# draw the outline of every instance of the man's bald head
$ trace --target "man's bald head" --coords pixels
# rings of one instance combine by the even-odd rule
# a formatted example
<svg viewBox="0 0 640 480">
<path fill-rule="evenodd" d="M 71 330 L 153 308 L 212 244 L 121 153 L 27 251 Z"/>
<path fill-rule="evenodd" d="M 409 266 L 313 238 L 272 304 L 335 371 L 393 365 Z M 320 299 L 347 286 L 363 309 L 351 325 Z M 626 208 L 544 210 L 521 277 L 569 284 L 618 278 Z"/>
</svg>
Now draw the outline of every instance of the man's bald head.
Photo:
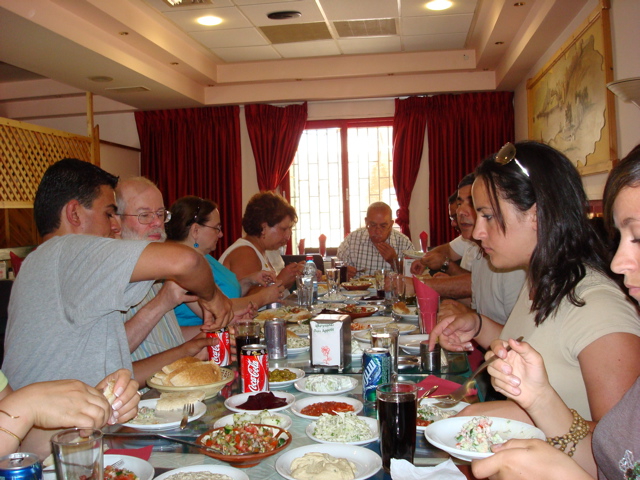
<svg viewBox="0 0 640 480">
<path fill-rule="evenodd" d="M 116 200 L 122 228 L 121 234 L 123 239 L 128 239 L 158 241 L 164 241 L 166 237 L 164 225 L 164 213 L 166 209 L 161 192 L 153 182 L 144 177 L 132 177 L 119 182 L 116 189 Z M 148 224 L 141 224 L 138 217 L 141 213 L 152 213 L 156 214 Z"/>
</svg>

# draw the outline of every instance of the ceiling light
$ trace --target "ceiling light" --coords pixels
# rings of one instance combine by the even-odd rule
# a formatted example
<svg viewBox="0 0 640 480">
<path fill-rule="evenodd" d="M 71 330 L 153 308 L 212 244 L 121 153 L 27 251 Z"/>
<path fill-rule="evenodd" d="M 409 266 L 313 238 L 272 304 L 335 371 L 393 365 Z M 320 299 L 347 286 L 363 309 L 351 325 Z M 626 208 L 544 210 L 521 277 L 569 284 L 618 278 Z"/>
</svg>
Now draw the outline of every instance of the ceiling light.
<svg viewBox="0 0 640 480">
<path fill-rule="evenodd" d="M 223 20 L 221 18 L 209 15 L 210 16 L 204 16 L 197 19 L 197 22 L 202 25 L 208 26 L 212 26 L 221 24 Z"/>
<path fill-rule="evenodd" d="M 169 4 L 171 4 L 173 6 L 180 4 L 183 1 L 181 0 L 167 0 Z"/>
<path fill-rule="evenodd" d="M 272 12 L 267 15 L 268 18 L 274 20 L 283 20 L 301 17 L 301 12 L 297 11 L 275 11 L 277 12 Z"/>
<path fill-rule="evenodd" d="M 505 43 L 502 41 L 499 41 L 495 42 L 495 45 L 502 45 Z"/>
<path fill-rule="evenodd" d="M 107 83 L 113 81 L 113 78 L 108 76 L 91 76 L 93 77 L 88 77 L 88 79 L 94 82 L 101 83 Z"/>
<path fill-rule="evenodd" d="M 425 4 L 427 9 L 439 11 L 440 10 L 444 10 L 449 8 L 452 6 L 452 2 L 448 0 L 433 0 Z"/>
<path fill-rule="evenodd" d="M 523 6 L 527 3 L 523 2 L 518 2 L 514 3 L 515 8 L 516 7 Z"/>
</svg>

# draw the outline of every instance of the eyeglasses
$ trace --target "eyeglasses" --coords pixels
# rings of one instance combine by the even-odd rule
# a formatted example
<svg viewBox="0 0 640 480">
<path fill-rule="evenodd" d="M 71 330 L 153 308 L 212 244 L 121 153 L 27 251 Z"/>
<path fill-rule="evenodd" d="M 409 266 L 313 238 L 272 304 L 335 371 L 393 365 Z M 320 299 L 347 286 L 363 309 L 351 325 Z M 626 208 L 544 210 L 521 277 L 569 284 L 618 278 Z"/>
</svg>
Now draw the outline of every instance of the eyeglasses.
<svg viewBox="0 0 640 480">
<path fill-rule="evenodd" d="M 506 165 L 513 162 L 519 167 L 522 173 L 529 177 L 530 177 L 528 170 L 521 164 L 515 156 L 516 154 L 516 148 L 512 143 L 508 142 L 498 151 L 494 157 L 494 160 L 498 163 L 502 165 Z"/>
<path fill-rule="evenodd" d="M 390 224 L 388 224 L 384 223 L 384 224 L 377 225 L 379 224 L 367 224 L 366 227 L 367 229 L 372 230 L 383 230 L 383 231 L 389 228 L 390 226 Z"/>
<path fill-rule="evenodd" d="M 205 224 L 199 223 L 199 225 L 205 227 L 210 228 L 216 230 L 219 235 L 222 231 L 222 228 L 219 226 L 210 226 Z"/>
<path fill-rule="evenodd" d="M 164 223 L 168 223 L 171 218 L 171 212 L 165 209 L 166 210 L 159 210 L 156 212 L 145 212 L 138 214 L 117 214 L 120 216 L 128 216 L 137 217 L 140 224 L 145 225 L 152 223 L 156 217 Z"/>
</svg>

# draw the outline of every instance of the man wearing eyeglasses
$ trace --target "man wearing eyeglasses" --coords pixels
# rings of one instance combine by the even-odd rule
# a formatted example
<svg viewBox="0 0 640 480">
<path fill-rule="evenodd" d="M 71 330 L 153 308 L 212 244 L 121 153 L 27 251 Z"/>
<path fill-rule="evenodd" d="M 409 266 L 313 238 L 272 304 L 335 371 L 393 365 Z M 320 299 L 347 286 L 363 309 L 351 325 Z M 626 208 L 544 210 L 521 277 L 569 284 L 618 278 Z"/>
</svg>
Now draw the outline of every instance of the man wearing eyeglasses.
<svg viewBox="0 0 640 480">
<path fill-rule="evenodd" d="M 363 275 L 374 275 L 375 271 L 385 268 L 399 268 L 399 254 L 406 250 L 413 250 L 414 247 L 410 239 L 401 233 L 393 229 L 392 209 L 385 202 L 374 202 L 368 208 L 365 220 L 365 227 L 360 228 L 348 235 L 338 248 L 337 255 L 347 266 L 348 278 Z"/>
<path fill-rule="evenodd" d="M 233 318 L 232 303 L 215 287 L 209 266 L 202 256 L 188 247 L 144 241 L 126 241 L 109 238 L 120 228 L 116 219 L 115 189 L 118 179 L 96 166 L 76 159 L 64 159 L 50 166 L 45 173 L 36 193 L 34 204 L 34 217 L 37 228 L 44 241 L 25 261 L 12 289 L 5 343 L 6 350 L 3 369 L 15 389 L 39 381 L 76 379 L 94 386 L 108 374 L 121 368 L 133 369 L 122 313 L 140 302 L 156 280 L 169 278 L 198 296 L 198 301 L 207 314 L 205 322 L 212 331 L 228 324 Z"/>
<path fill-rule="evenodd" d="M 189 341 L 185 342 L 185 338 L 172 309 L 185 302 L 193 302 L 197 299 L 173 281 L 155 282 L 141 303 L 132 307 L 124 314 L 125 328 L 133 363 L 134 377 L 140 381 L 149 377 L 164 366 L 180 358 L 187 356 L 195 356 L 205 360 L 209 358 L 206 347 L 215 343 L 214 338 L 208 338 L 196 328 L 190 327 Z M 120 234 L 123 240 L 146 240 L 154 242 L 162 242 L 166 241 L 165 224 L 170 218 L 170 213 L 165 207 L 162 194 L 153 182 L 143 177 L 135 177 L 119 181 L 116 190 L 117 215 L 120 219 L 121 230 Z"/>
</svg>

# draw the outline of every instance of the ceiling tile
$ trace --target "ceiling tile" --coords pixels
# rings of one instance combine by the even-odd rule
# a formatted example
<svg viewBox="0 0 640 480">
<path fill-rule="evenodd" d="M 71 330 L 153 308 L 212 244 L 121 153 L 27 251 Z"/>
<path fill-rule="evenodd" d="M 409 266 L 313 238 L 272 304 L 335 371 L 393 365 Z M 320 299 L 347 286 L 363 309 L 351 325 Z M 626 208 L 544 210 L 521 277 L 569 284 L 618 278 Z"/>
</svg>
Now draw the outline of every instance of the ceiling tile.
<svg viewBox="0 0 640 480">
<path fill-rule="evenodd" d="M 251 27 L 250 23 L 236 7 L 228 7 L 224 8 L 192 9 L 177 11 L 166 12 L 166 17 L 175 23 L 186 32 L 203 31 L 215 29 L 240 28 L 247 27 Z M 209 26 L 201 25 L 195 20 L 204 15 L 212 15 L 223 19 L 223 23 L 217 26 Z"/>
<path fill-rule="evenodd" d="M 387 19 L 374 19 L 364 20 L 342 21 L 337 21 L 333 22 L 335 28 L 340 38 L 351 37 L 364 37 L 373 36 L 394 35 L 398 33 L 396 23 L 397 19 L 393 18 Z"/>
<path fill-rule="evenodd" d="M 210 0 L 210 3 L 200 4 L 196 3 L 192 4 L 190 0 L 183 0 L 182 4 L 175 6 L 171 6 L 162 0 L 142 0 L 146 3 L 162 12 L 167 12 L 179 10 L 182 11 L 190 9 L 216 8 L 233 6 L 233 2 L 230 0 Z"/>
<path fill-rule="evenodd" d="M 463 14 L 459 15 L 451 15 L 436 17 L 404 17 L 400 20 L 401 25 L 400 34 L 405 35 L 443 34 L 458 33 L 467 33 L 470 27 L 473 16 L 472 14 Z"/>
<path fill-rule="evenodd" d="M 398 9 L 398 3 L 394 0 L 370 0 L 364 1 L 342 0 L 319 0 L 321 7 L 324 11 L 328 19 L 332 21 L 337 20 L 367 19 L 378 18 L 394 18 L 399 16 Z"/>
<path fill-rule="evenodd" d="M 324 56 L 329 56 L 340 55 L 341 53 L 335 41 L 333 40 L 319 40 L 321 41 L 282 44 L 274 45 L 274 48 L 285 58 L 298 58 Z"/>
<path fill-rule="evenodd" d="M 465 47 L 467 33 L 460 33 L 456 34 L 417 35 L 405 36 L 402 37 L 402 41 L 405 51 L 422 51 L 445 50 L 454 50 L 466 48 Z"/>
<path fill-rule="evenodd" d="M 265 38 L 253 28 L 242 28 L 238 29 L 212 30 L 203 32 L 192 32 L 191 36 L 208 48 L 231 47 L 258 46 L 269 44 Z"/>
<path fill-rule="evenodd" d="M 274 2 L 266 4 L 242 6 L 238 7 L 255 26 L 278 25 L 301 23 L 324 22 L 324 17 L 313 0 L 302 0 L 302 1 L 282 3 L 283 2 Z M 289 11 L 291 10 L 298 11 L 302 14 L 301 17 L 284 20 L 272 20 L 267 17 L 267 14 L 278 11 Z"/>
<path fill-rule="evenodd" d="M 270 46 L 261 46 L 257 47 L 242 47 L 220 48 L 211 49 L 214 53 L 225 61 L 229 63 L 249 61 L 270 60 L 280 59 L 282 57 Z"/>
<path fill-rule="evenodd" d="M 401 52 L 401 44 L 399 36 L 390 36 L 388 37 L 352 38 L 337 40 L 344 54 L 366 54 L 374 51 L 378 53 Z"/>
<path fill-rule="evenodd" d="M 325 23 L 319 22 L 307 24 L 298 24 L 271 26 L 264 26 L 259 28 L 272 44 L 290 43 L 321 40 L 331 39 L 332 37 Z"/>
</svg>

